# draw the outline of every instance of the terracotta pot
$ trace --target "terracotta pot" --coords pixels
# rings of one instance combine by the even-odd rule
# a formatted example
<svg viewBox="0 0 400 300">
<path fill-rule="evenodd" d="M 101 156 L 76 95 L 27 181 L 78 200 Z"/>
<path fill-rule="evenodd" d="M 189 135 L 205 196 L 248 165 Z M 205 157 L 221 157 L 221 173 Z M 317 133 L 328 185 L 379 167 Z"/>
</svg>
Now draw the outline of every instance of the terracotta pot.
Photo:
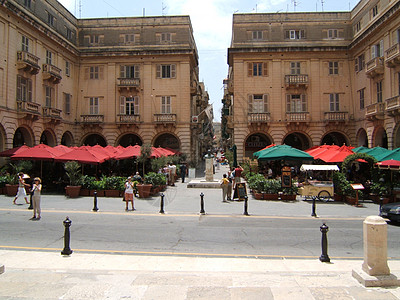
<svg viewBox="0 0 400 300">
<path fill-rule="evenodd" d="M 334 194 L 334 201 L 341 202 L 343 202 L 343 198 L 345 198 L 343 196 L 338 194 Z"/>
<path fill-rule="evenodd" d="M 120 193 L 119 190 L 104 190 L 104 193 L 105 197 L 119 197 Z"/>
<path fill-rule="evenodd" d="M 286 194 L 282 194 L 281 196 L 281 200 L 291 201 L 295 201 L 296 199 L 296 194 L 292 194 L 288 195 Z"/>
<path fill-rule="evenodd" d="M 13 197 L 17 195 L 18 189 L 18 185 L 14 185 L 6 184 L 6 192 L 7 196 Z"/>
<path fill-rule="evenodd" d="M 80 193 L 79 195 L 82 196 L 90 196 L 90 190 L 85 188 L 81 188 Z"/>
<path fill-rule="evenodd" d="M 263 194 L 261 193 L 254 192 L 253 194 L 255 198 L 255 199 L 259 200 L 263 200 Z"/>
<path fill-rule="evenodd" d="M 75 198 L 79 197 L 81 188 L 81 186 L 66 186 L 65 188 L 66 192 L 66 196 L 70 197 L 71 198 Z"/>
<path fill-rule="evenodd" d="M 104 197 L 105 195 L 105 191 L 103 190 L 97 190 L 97 196 L 98 197 Z M 89 191 L 90 196 L 94 196 L 94 193 L 96 190 L 90 190 L 90 193 Z"/>
<path fill-rule="evenodd" d="M 346 196 L 346 203 L 350 204 L 351 205 L 355 205 L 356 203 L 356 198 L 354 197 Z"/>
<path fill-rule="evenodd" d="M 263 193 L 263 199 L 266 200 L 277 200 L 279 199 L 279 195 L 277 194 L 271 194 Z"/>
<path fill-rule="evenodd" d="M 152 184 L 139 184 L 135 187 L 137 187 L 140 199 L 141 198 L 147 198 L 149 197 L 151 192 Z"/>
</svg>

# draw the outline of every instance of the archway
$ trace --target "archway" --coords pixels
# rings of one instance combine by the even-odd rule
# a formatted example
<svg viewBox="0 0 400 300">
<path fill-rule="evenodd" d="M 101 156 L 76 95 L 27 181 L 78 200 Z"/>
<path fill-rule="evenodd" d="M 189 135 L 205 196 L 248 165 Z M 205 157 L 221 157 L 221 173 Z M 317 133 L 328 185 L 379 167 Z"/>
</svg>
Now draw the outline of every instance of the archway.
<svg viewBox="0 0 400 300">
<path fill-rule="evenodd" d="M 348 140 L 345 135 L 339 132 L 331 132 L 329 133 L 328 133 L 323 137 L 321 141 L 321 145 L 325 145 L 323 144 L 330 145 L 336 145 L 340 146 L 344 145 L 348 145 Z"/>
<path fill-rule="evenodd" d="M 310 148 L 310 143 L 308 138 L 305 134 L 298 132 L 294 132 L 289 134 L 288 134 L 283 141 L 283 144 L 285 144 L 298 149 L 302 150 L 306 150 Z"/>
<path fill-rule="evenodd" d="M 357 146 L 361 146 L 368 147 L 369 143 L 368 142 L 368 138 L 367 133 L 364 128 L 360 129 L 357 135 Z"/>
<path fill-rule="evenodd" d="M 397 124 L 394 131 L 393 138 L 393 149 L 398 148 L 400 147 L 400 124 Z"/>
<path fill-rule="evenodd" d="M 32 136 L 28 130 L 29 129 L 27 129 L 23 127 L 18 127 L 14 134 L 13 141 L 13 147 L 16 147 L 24 145 L 24 144 L 30 147 L 32 147 L 34 143 L 33 144 L 33 140 Z"/>
<path fill-rule="evenodd" d="M 174 150 L 180 151 L 180 143 L 178 138 L 173 135 L 168 133 L 165 133 L 158 136 L 153 143 L 154 147 L 161 147 L 166 148 L 164 147 L 170 148 Z"/>
<path fill-rule="evenodd" d="M 97 145 L 99 145 L 103 147 L 107 146 L 107 142 L 106 141 L 101 135 L 97 134 L 90 134 L 84 139 L 83 144 L 86 145 L 92 146 Z"/>
<path fill-rule="evenodd" d="M 387 136 L 386 131 L 383 127 L 380 127 L 376 129 L 374 136 L 374 145 L 375 147 L 379 146 L 384 148 L 388 148 L 388 140 Z"/>
<path fill-rule="evenodd" d="M 48 130 L 44 130 L 40 138 L 40 144 L 44 144 L 53 147 L 57 145 L 56 140 L 53 133 Z"/>
<path fill-rule="evenodd" d="M 73 138 L 71 133 L 68 131 L 64 133 L 61 140 L 61 145 L 63 145 L 69 147 L 73 146 L 74 144 Z"/>
<path fill-rule="evenodd" d="M 262 149 L 271 144 L 272 144 L 271 140 L 269 137 L 262 133 L 254 133 L 256 134 L 252 134 L 246 139 L 244 147 L 244 153 L 245 157 L 248 157 L 253 158 L 253 153 Z"/>
<path fill-rule="evenodd" d="M 121 137 L 118 144 L 124 147 L 137 145 L 141 146 L 143 143 L 142 139 L 137 135 L 135 134 L 125 134 L 125 135 Z"/>
</svg>

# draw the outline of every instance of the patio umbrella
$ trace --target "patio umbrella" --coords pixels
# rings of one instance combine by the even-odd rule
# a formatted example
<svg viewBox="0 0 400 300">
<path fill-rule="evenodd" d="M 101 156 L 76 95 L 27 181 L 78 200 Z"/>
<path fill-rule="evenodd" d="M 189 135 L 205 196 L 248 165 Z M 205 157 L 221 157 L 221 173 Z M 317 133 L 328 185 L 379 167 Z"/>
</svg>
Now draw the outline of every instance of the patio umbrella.
<svg viewBox="0 0 400 300">
<path fill-rule="evenodd" d="M 115 156 L 114 155 L 114 159 L 119 160 L 132 158 L 137 157 L 141 155 L 141 146 L 137 145 L 133 146 L 130 146 L 126 147 L 123 151 Z"/>
<path fill-rule="evenodd" d="M 343 162 L 346 157 L 350 155 L 355 154 L 354 153 L 349 146 L 343 145 L 337 149 L 333 149 L 333 148 L 330 150 L 325 152 L 318 156 L 318 159 L 320 159 L 324 161 L 324 162 L 331 163 Z"/>
<path fill-rule="evenodd" d="M 10 157 L 21 152 L 26 150 L 30 148 L 29 147 L 25 145 L 21 145 L 23 146 L 20 146 L 10 149 L 0 152 L 0 157 Z"/>
<path fill-rule="evenodd" d="M 400 170 L 400 162 L 399 160 L 395 160 L 392 159 L 388 160 L 387 160 L 379 162 L 376 165 L 381 169 L 399 170 Z"/>
<path fill-rule="evenodd" d="M 261 153 L 262 155 L 262 151 L 270 148 L 276 146 L 276 144 L 271 144 L 262 149 L 258 151 L 253 153 L 253 156 L 256 157 L 258 157 Z"/>
<path fill-rule="evenodd" d="M 266 149 L 262 151 L 262 153 L 258 155 L 258 159 L 261 160 L 313 160 L 312 156 L 305 152 L 287 145 L 277 145 Z"/>
<path fill-rule="evenodd" d="M 71 151 L 73 148 L 62 145 L 58 145 L 52 148 L 55 149 L 56 149 L 63 153 L 67 153 Z"/>
<path fill-rule="evenodd" d="M 100 152 L 89 147 L 83 146 L 85 147 L 82 147 L 76 148 L 67 153 L 65 153 L 59 156 L 54 160 L 58 162 L 76 161 L 83 164 L 99 164 L 110 158 L 110 156 L 106 154 Z"/>
<path fill-rule="evenodd" d="M 336 145 L 319 145 L 321 146 L 316 146 L 306 150 L 307 153 L 314 157 L 314 159 L 320 159 L 320 156 L 322 156 L 327 153 L 334 151 L 338 151 L 338 150 L 340 147 Z"/>
<path fill-rule="evenodd" d="M 399 160 L 400 162 L 400 148 L 396 148 L 396 149 L 390 151 L 387 155 L 381 155 L 377 157 L 380 159 L 376 159 L 380 161 L 391 160 Z"/>
<path fill-rule="evenodd" d="M 353 151 L 355 153 L 364 153 L 369 150 L 372 149 L 367 147 L 361 146 L 360 147 L 354 148 Z"/>
<path fill-rule="evenodd" d="M 44 144 L 40 144 L 30 148 L 13 155 L 11 158 L 13 160 L 40 160 L 51 161 L 55 158 L 63 153 L 61 150 L 48 146 Z"/>
</svg>

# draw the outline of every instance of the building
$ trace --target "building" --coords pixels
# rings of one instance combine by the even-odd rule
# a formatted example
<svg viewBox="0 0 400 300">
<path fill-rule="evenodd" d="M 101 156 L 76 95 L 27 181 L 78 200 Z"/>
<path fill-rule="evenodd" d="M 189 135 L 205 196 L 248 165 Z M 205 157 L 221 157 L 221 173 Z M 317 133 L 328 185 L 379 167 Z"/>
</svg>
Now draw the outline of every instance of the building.
<svg viewBox="0 0 400 300">
<path fill-rule="evenodd" d="M 91 145 L 123 145 L 148 144 L 172 148 L 186 154 L 189 159 L 194 159 L 208 147 L 198 137 L 204 123 L 208 123 L 207 115 L 203 114 L 194 120 L 191 116 L 196 116 L 208 106 L 208 93 L 199 81 L 198 54 L 189 16 L 173 16 L 85 19 L 77 19 L 56 0 L 0 0 L 0 108 L 0 151 L 24 144 L 31 146 L 42 143 L 52 146 L 60 144 L 69 146 L 86 144 Z"/>
<path fill-rule="evenodd" d="M 252 157 L 252 153 L 270 144 L 287 144 L 303 150 L 316 145 L 329 144 L 394 148 L 400 147 L 400 47 L 400 2 L 387 0 L 362 0 L 349 12 L 234 14 L 232 40 L 228 53 L 229 75 L 224 81 L 225 89 L 222 113 L 222 135 L 228 141 L 225 146 L 236 145 L 239 161 L 246 157 Z"/>
</svg>

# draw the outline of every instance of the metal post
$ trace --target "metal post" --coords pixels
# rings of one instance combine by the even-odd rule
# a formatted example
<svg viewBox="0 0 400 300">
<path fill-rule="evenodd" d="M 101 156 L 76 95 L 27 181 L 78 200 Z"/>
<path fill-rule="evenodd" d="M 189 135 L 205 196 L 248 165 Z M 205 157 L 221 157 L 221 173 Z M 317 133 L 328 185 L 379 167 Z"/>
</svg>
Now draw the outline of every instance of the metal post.
<svg viewBox="0 0 400 300">
<path fill-rule="evenodd" d="M 323 224 L 320 228 L 320 230 L 322 233 L 321 245 L 322 247 L 322 253 L 319 259 L 322 262 L 330 262 L 330 259 L 327 252 L 328 252 L 328 248 L 327 233 L 329 231 L 329 227 L 324 223 Z"/>
<path fill-rule="evenodd" d="M 33 195 L 34 194 L 30 193 L 30 206 L 27 208 L 31 210 L 33 209 L 33 205 L 32 198 Z"/>
<path fill-rule="evenodd" d="M 94 206 L 92 210 L 96 212 L 99 210 L 97 206 L 97 191 L 94 191 Z"/>
<path fill-rule="evenodd" d="M 379 200 L 379 215 L 380 217 L 382 212 L 383 200 L 384 200 L 382 196 L 381 196 Z"/>
<path fill-rule="evenodd" d="M 65 220 L 63 222 L 65 228 L 64 237 L 64 248 L 61 253 L 63 255 L 69 255 L 73 252 L 70 248 L 70 227 L 72 222 L 71 221 L 68 216 L 67 216 Z"/>
<path fill-rule="evenodd" d="M 314 197 L 316 196 L 312 197 L 312 202 L 313 200 L 312 205 L 312 212 L 311 216 L 313 217 L 317 217 L 316 210 L 316 197 Z"/>
<path fill-rule="evenodd" d="M 204 214 L 203 215 L 205 214 L 204 205 L 204 195 L 202 191 L 200 195 L 201 199 L 200 204 L 201 205 L 200 214 Z"/>
<path fill-rule="evenodd" d="M 247 195 L 245 196 L 244 197 L 244 215 L 248 216 L 249 215 L 248 212 L 248 199 Z"/>
<path fill-rule="evenodd" d="M 162 214 L 166 213 L 164 211 L 164 194 L 162 193 L 159 195 L 161 196 L 160 209 L 159 213 Z"/>
</svg>

